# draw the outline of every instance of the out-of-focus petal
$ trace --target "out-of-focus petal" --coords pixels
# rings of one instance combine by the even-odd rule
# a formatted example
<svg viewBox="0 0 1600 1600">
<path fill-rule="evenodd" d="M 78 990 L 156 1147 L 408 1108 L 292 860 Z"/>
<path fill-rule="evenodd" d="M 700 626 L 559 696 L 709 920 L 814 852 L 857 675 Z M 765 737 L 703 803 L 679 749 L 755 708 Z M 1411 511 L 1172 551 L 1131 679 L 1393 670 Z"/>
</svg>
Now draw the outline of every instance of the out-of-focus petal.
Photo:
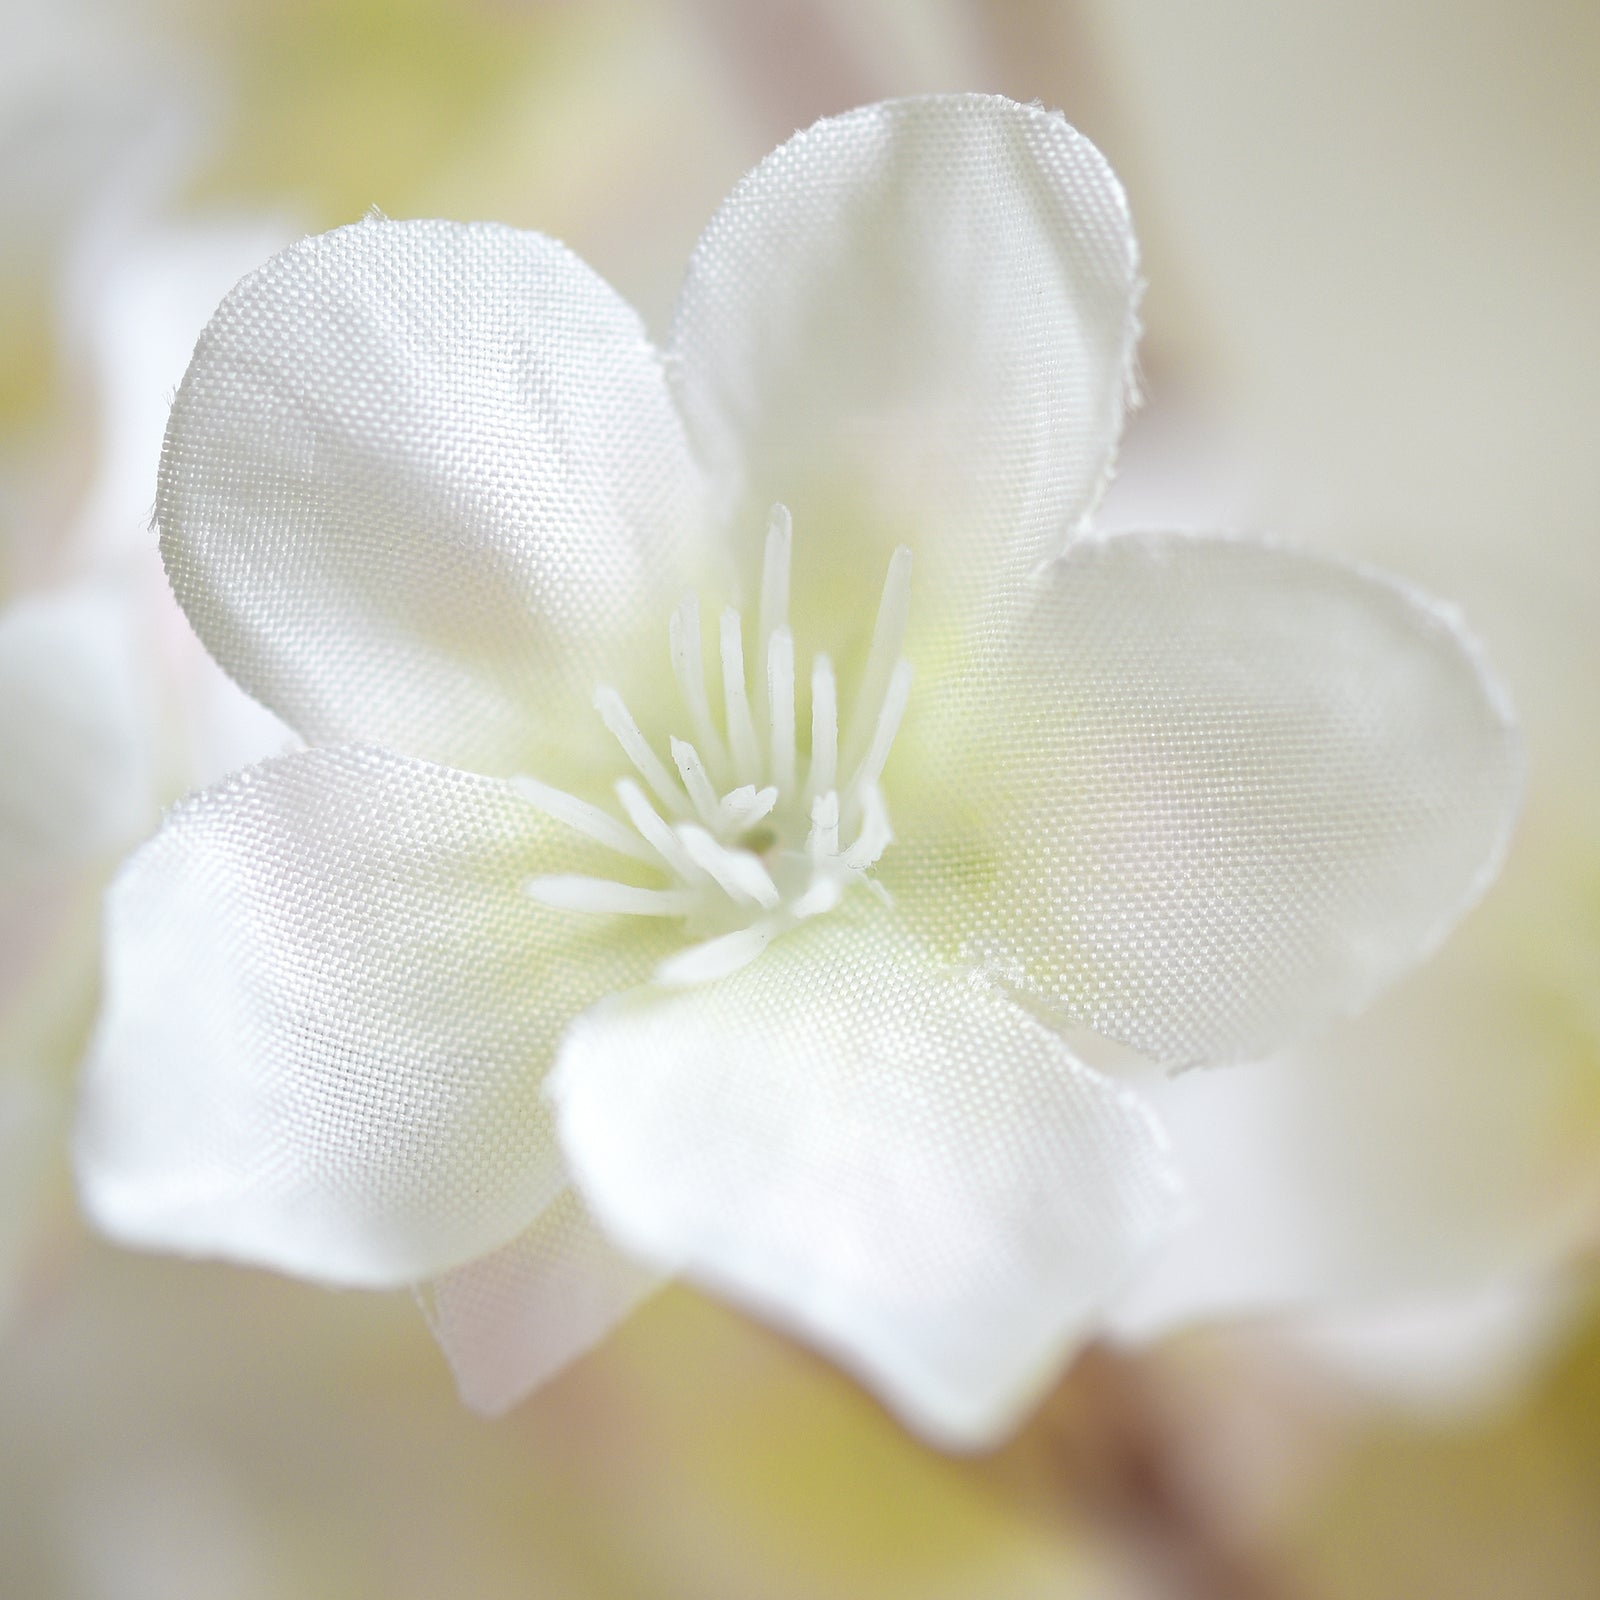
<svg viewBox="0 0 1600 1600">
<path fill-rule="evenodd" d="M 767 504 L 782 500 L 794 514 L 797 545 L 811 553 L 795 567 L 797 606 L 836 650 L 867 619 L 891 549 L 903 541 L 918 554 L 913 639 L 923 662 L 1060 548 L 1096 501 L 1108 474 L 1125 406 L 1136 329 L 1137 253 L 1122 189 L 1099 153 L 1058 115 L 989 95 L 946 95 L 879 103 L 816 124 L 777 149 L 730 193 L 692 255 L 669 348 L 674 382 L 693 438 L 720 489 L 746 587 L 753 586 Z"/>
<path fill-rule="evenodd" d="M 139 701 L 134 651 L 126 609 L 108 592 L 85 588 L 21 600 L 0 614 L 0 890 L 52 869 L 74 865 L 126 846 L 154 816 L 150 710 Z"/>
<path fill-rule="evenodd" d="M 74 340 L 83 346 L 82 364 L 96 404 L 94 472 L 75 517 L 77 536 L 89 558 L 101 563 L 131 559 L 160 571 L 149 526 L 161 448 L 173 398 L 208 318 L 238 279 L 298 236 L 285 220 L 253 214 L 226 214 L 157 226 L 92 230 L 80 249 L 65 291 L 64 319 Z"/>
<path fill-rule="evenodd" d="M 665 1271 L 681 1271 L 803 1333 L 860 1373 L 910 1425 L 943 1444 L 969 1447 L 994 1440 L 1038 1393 L 1101 1300 L 1170 1221 L 1178 1200 L 1159 1131 L 1141 1102 L 1076 1061 L 1059 1038 L 972 975 L 931 967 L 895 935 L 891 914 L 878 908 L 841 911 L 776 943 L 755 963 L 713 984 L 682 992 L 643 990 L 587 1012 L 567 1036 L 550 1087 L 575 1184 L 613 1237 Z"/>
<path fill-rule="evenodd" d="M 1131 1288 L 1115 1320 L 1130 1335 L 1156 1334 L 1198 1319 L 1307 1308 L 1404 1306 L 1526 1280 L 1571 1259 L 1594 1241 L 1600 1208 L 1600 1079 L 1594 1038 L 1532 986 L 1493 918 L 1474 918 L 1444 955 L 1360 1015 L 1287 1057 L 1222 1072 L 1187 1073 L 1147 1090 L 1171 1134 L 1195 1197 L 1192 1224 Z M 1578 918 L 1562 926 L 1560 886 L 1519 875 L 1519 848 L 1503 885 L 1514 909 L 1519 891 L 1551 929 L 1580 942 Z M 1585 889 L 1594 882 L 1575 848 L 1562 864 Z M 1552 983 L 1539 930 L 1527 928 L 1528 949 Z"/>
<path fill-rule="evenodd" d="M 496 782 L 376 751 L 347 749 L 303 752 L 252 769 L 175 807 L 158 836 L 130 861 L 108 895 L 104 1010 L 83 1089 L 77 1155 L 84 1203 L 104 1230 L 130 1243 L 233 1257 L 331 1281 L 378 1286 L 414 1282 L 496 1248 L 521 1231 L 566 1185 L 539 1085 L 564 1023 L 583 1006 L 646 975 L 662 955 L 660 929 L 569 917 L 538 906 L 521 891 L 530 874 L 594 865 L 597 852 Z"/>
<path fill-rule="evenodd" d="M 455 1269 L 428 1285 L 422 1297 L 429 1324 L 449 1361 L 465 1403 L 491 1416 L 506 1410 L 599 1342 L 662 1282 L 659 1275 L 619 1252 L 591 1217 L 577 1193 L 568 1188 L 521 1235 L 499 1250 Z"/>
<path fill-rule="evenodd" d="M 1040 577 L 1030 608 L 958 691 L 915 701 L 895 756 L 909 776 L 890 798 L 901 841 L 884 859 L 883 874 L 910 916 L 951 958 L 976 963 L 1077 1023 L 1172 1063 L 1255 1058 L 1360 1005 L 1439 942 L 1497 869 L 1518 802 L 1521 756 L 1505 701 L 1453 614 L 1393 581 L 1341 564 L 1238 539 L 1173 535 L 1127 535 L 1082 543 Z"/>
<path fill-rule="evenodd" d="M 661 628 L 698 534 L 698 478 L 656 354 L 634 312 L 568 250 L 545 237 L 488 224 L 370 221 L 301 242 L 240 283 L 205 330 L 175 404 L 163 456 L 157 505 L 165 559 L 178 597 L 216 659 L 310 742 L 365 741 L 480 771 L 547 770 L 594 722 L 570 718 L 574 694 L 586 704 L 596 680 L 622 671 L 639 627 Z"/>
</svg>

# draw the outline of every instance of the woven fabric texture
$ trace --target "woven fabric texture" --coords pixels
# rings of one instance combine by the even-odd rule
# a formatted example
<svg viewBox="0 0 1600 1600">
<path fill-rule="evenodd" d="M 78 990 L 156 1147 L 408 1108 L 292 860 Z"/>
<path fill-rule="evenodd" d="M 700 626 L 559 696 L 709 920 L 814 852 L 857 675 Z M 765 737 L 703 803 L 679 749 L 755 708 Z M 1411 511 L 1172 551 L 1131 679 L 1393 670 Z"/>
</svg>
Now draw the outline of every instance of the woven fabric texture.
<svg viewBox="0 0 1600 1600">
<path fill-rule="evenodd" d="M 1451 614 L 1391 581 L 1318 558 L 1241 540 L 1184 535 L 1131 535 L 1081 542 L 1031 587 L 1027 606 L 973 653 L 980 664 L 961 685 L 923 698 L 913 713 L 905 759 L 919 781 L 892 801 L 904 844 L 884 861 L 883 877 L 946 958 L 981 966 L 1083 1026 L 1172 1064 L 1222 1063 L 1263 1056 L 1359 1005 L 1436 943 L 1497 867 L 1520 770 L 1520 746 L 1505 702 L 1470 668 L 1475 649 Z"/>
<path fill-rule="evenodd" d="M 86 1090 L 79 1171 L 93 1212 L 118 1235 L 367 1285 L 433 1277 L 431 1319 L 473 1404 L 499 1409 L 619 1316 L 651 1272 L 683 1272 L 817 1340 L 933 1438 L 974 1445 L 1004 1429 L 1180 1210 L 1178 1173 L 1147 1109 L 1074 1058 L 1050 1023 L 1094 1026 L 1172 1062 L 1258 1054 L 1359 1001 L 1420 956 L 1487 881 L 1515 807 L 1517 762 L 1502 703 L 1466 636 L 1439 611 L 1374 577 L 1240 541 L 1087 535 L 1130 389 L 1138 257 L 1121 192 L 1099 155 L 1057 116 L 982 95 L 873 106 L 798 134 L 735 190 L 696 249 L 664 356 L 613 294 L 559 246 L 500 228 L 374 221 L 299 245 L 244 282 L 203 337 L 168 430 L 158 509 L 173 586 L 218 660 L 311 740 L 386 747 L 315 751 L 257 769 L 180 807 L 112 893 L 106 1012 Z M 589 1219 L 647 1270 L 624 1273 Z"/>
<path fill-rule="evenodd" d="M 593 866 L 596 849 L 520 802 L 500 783 L 375 750 L 301 752 L 251 769 L 175 807 L 158 837 L 125 868 L 108 901 L 106 995 L 79 1128 L 79 1170 L 85 1203 L 104 1229 L 131 1242 L 234 1256 L 333 1281 L 385 1287 L 409 1283 L 508 1242 L 566 1186 L 539 1083 L 569 1018 L 610 991 L 642 981 L 662 954 L 661 932 L 566 918 L 529 903 L 519 887 L 531 871 Z"/>
<path fill-rule="evenodd" d="M 1058 115 L 981 96 L 938 96 L 874 105 L 816 124 L 775 151 L 730 193 L 693 252 L 667 349 L 674 390 L 715 490 L 745 580 L 757 571 L 766 507 L 787 503 L 814 552 L 794 573 L 801 609 L 828 627 L 816 643 L 845 658 L 870 622 L 870 602 L 897 542 L 917 550 L 919 603 L 911 622 L 924 676 L 934 669 L 937 644 L 1001 606 L 1024 575 L 1058 550 L 1100 497 L 1120 432 L 1137 334 L 1137 251 L 1122 190 L 1100 153 Z"/>
<path fill-rule="evenodd" d="M 578 1193 L 569 1187 L 542 1212 L 534 1224 L 506 1246 L 438 1277 L 423 1292 L 423 1307 L 431 1328 L 456 1375 L 463 1399 L 477 1411 L 492 1415 L 505 1411 L 602 1339 L 661 1284 L 661 1277 L 618 1249 L 591 1216 Z"/>
<path fill-rule="evenodd" d="M 929 965 L 878 913 L 841 913 L 774 945 L 761 960 L 702 992 L 643 994 L 591 1010 L 568 1034 L 553 1084 L 573 1171 L 615 1236 L 664 1266 L 684 1267 L 831 1349 L 945 1444 L 972 1445 L 1016 1419 L 1132 1261 L 1169 1229 L 1177 1207 L 1159 1129 L 1139 1100 L 1077 1063 L 1060 1038 L 971 974 Z"/>
<path fill-rule="evenodd" d="M 208 325 L 175 402 L 162 462 L 156 513 L 175 594 L 213 655 L 246 688 L 312 743 L 367 742 L 482 772 L 513 772 L 563 759 L 589 726 L 570 717 L 636 630 L 659 623 L 661 599 L 691 571 L 699 479 L 655 352 L 634 312 L 572 254 L 551 240 L 499 226 L 423 222 L 394 227 L 366 222 L 300 243 L 241 282 Z"/>
</svg>

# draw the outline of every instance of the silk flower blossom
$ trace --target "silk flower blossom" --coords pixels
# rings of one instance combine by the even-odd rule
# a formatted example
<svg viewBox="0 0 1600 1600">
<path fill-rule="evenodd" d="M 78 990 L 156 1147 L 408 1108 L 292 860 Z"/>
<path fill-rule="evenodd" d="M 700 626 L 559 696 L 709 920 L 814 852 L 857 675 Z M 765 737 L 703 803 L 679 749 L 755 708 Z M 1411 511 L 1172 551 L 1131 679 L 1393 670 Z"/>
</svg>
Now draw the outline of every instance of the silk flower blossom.
<svg viewBox="0 0 1600 1600">
<path fill-rule="evenodd" d="M 929 1439 L 971 1447 L 1008 1429 L 1183 1210 L 1182 1183 L 1157 1120 L 1132 1089 L 1084 1063 L 1069 1040 L 1088 1030 L 1177 1066 L 1258 1058 L 1358 1005 L 1433 947 L 1494 874 L 1515 808 L 1520 759 L 1506 703 L 1452 612 L 1375 572 L 1237 537 L 1093 531 L 1131 388 L 1140 280 L 1124 195 L 1099 153 L 1055 114 L 980 95 L 875 104 L 798 133 L 735 187 L 696 246 L 664 350 L 603 281 L 551 239 L 496 226 L 372 220 L 300 243 L 239 284 L 208 326 L 175 402 L 162 461 L 157 513 L 174 592 L 215 658 L 314 747 L 249 769 L 175 807 L 109 896 L 104 1014 L 84 1083 L 76 1156 L 85 1206 L 123 1241 L 254 1262 L 340 1285 L 418 1285 L 466 1400 L 498 1411 L 603 1334 L 666 1274 L 697 1280 L 830 1350 Z"/>
</svg>

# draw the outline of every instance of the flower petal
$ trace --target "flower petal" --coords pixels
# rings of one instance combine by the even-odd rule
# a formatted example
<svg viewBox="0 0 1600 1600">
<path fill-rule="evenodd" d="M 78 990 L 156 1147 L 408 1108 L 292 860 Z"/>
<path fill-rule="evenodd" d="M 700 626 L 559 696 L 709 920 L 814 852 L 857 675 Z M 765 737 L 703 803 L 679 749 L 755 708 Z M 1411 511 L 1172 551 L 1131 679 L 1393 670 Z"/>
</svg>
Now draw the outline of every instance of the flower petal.
<svg viewBox="0 0 1600 1600">
<path fill-rule="evenodd" d="M 249 690 L 312 742 L 367 741 L 480 771 L 552 770 L 541 753 L 571 743 L 571 726 L 537 712 L 618 673 L 618 652 L 642 625 L 663 626 L 697 527 L 698 479 L 655 352 L 634 312 L 565 248 L 544 237 L 491 225 L 369 221 L 299 243 L 241 282 L 206 328 L 172 411 L 156 502 L 165 558 L 177 596 L 214 655 Z"/>
<path fill-rule="evenodd" d="M 1136 337 L 1137 253 L 1122 190 L 1100 154 L 1058 115 L 996 96 L 964 94 L 881 102 L 816 124 L 779 147 L 736 187 L 707 227 L 691 260 L 669 347 L 675 384 L 693 439 L 719 487 L 752 594 L 767 504 L 782 500 L 794 513 L 797 545 L 823 553 L 795 563 L 796 603 L 809 628 L 833 627 L 835 650 L 861 629 L 853 598 L 870 609 L 894 545 L 910 543 L 918 558 L 912 640 L 925 675 L 931 644 L 999 602 L 1036 565 L 1056 553 L 1100 496 L 1121 427 Z"/>
<path fill-rule="evenodd" d="M 335 1282 L 390 1286 L 430 1276 L 507 1242 L 561 1192 L 566 1182 L 538 1085 L 561 1030 L 576 1010 L 649 972 L 664 952 L 662 931 L 547 912 L 521 890 L 530 874 L 593 865 L 593 847 L 516 797 L 507 785 L 373 750 L 309 751 L 266 763 L 175 807 L 157 837 L 131 860 L 107 897 L 105 1004 L 83 1092 L 77 1156 L 83 1200 L 103 1229 L 131 1243 L 233 1257 Z"/>
<path fill-rule="evenodd" d="M 52 868 L 74 865 L 126 846 L 154 817 L 153 727 L 135 689 L 134 650 L 126 610 L 108 593 L 86 588 L 22 600 L 0 613 L 0 820 L 0 891 Z"/>
<path fill-rule="evenodd" d="M 861 1373 L 910 1424 L 944 1445 L 973 1446 L 994 1440 L 1037 1394 L 1103 1298 L 1172 1218 L 1176 1192 L 1159 1131 L 1140 1101 L 1076 1062 L 1058 1037 L 970 975 L 929 967 L 894 933 L 890 915 L 876 907 L 866 915 L 845 910 L 780 940 L 742 972 L 688 992 L 642 990 L 587 1012 L 570 1030 L 550 1085 L 573 1178 L 602 1224 L 627 1248 L 667 1271 L 683 1271 L 810 1337 Z"/>
<path fill-rule="evenodd" d="M 423 1300 L 429 1323 L 452 1368 L 464 1402 L 489 1416 L 504 1412 L 594 1346 L 662 1283 L 660 1276 L 615 1250 L 573 1189 L 566 1189 L 525 1232 L 498 1251 L 453 1270 L 429 1285 Z"/>
<path fill-rule="evenodd" d="M 1222 536 L 1128 535 L 1080 544 L 1039 579 L 1031 608 L 961 692 L 934 698 L 901 737 L 911 751 L 889 803 L 904 842 L 885 858 L 883 875 L 911 917 L 954 958 L 979 963 L 1077 1023 L 1173 1063 L 1258 1057 L 1358 1005 L 1438 943 L 1497 870 L 1516 808 L 1522 763 L 1506 702 L 1453 614 L 1390 579 L 1330 561 Z"/>
<path fill-rule="evenodd" d="M 1448 951 L 1364 1013 L 1291 1056 L 1230 1071 L 1185 1073 L 1151 1090 L 1195 1193 L 1194 1223 L 1130 1289 L 1114 1320 L 1130 1337 L 1152 1336 L 1196 1320 L 1308 1307 L 1395 1307 L 1527 1281 L 1573 1260 L 1592 1242 L 1600 1203 L 1600 1083 L 1593 1038 L 1551 999 L 1550 981 L 1560 962 L 1536 959 L 1538 989 L 1531 988 L 1521 960 L 1549 935 L 1582 947 L 1585 933 L 1562 914 L 1563 889 L 1545 883 L 1534 888 L 1540 921 L 1509 946 L 1502 916 L 1475 917 Z M 1586 892 L 1583 852 L 1577 848 L 1561 864 Z M 1494 911 L 1502 914 L 1509 898 L 1497 890 Z"/>
</svg>

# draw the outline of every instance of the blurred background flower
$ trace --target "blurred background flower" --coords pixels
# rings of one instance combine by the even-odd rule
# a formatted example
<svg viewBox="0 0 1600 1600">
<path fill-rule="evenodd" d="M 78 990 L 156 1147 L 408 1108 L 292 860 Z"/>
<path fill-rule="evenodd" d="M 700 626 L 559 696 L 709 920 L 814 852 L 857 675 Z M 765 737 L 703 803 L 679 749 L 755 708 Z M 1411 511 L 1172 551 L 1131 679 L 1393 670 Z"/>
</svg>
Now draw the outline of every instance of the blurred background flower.
<svg viewBox="0 0 1600 1600">
<path fill-rule="evenodd" d="M 91 594 L 127 621 L 126 717 L 111 718 L 111 747 L 136 754 L 97 849 L 13 880 L 0 907 L 0 1255 L 12 1311 L 0 1339 L 0 1593 L 24 1595 L 930 1595 L 1590 1597 L 1600 1586 L 1600 1418 L 1594 1264 L 1600 1229 L 1600 748 L 1596 747 L 1600 374 L 1600 13 L 1582 0 L 1360 0 L 1335 8 L 1117 0 L 639 0 L 10 0 L 0 78 L 0 603 L 8 612 Z M 795 127 L 863 100 L 933 88 L 988 88 L 1058 106 L 1104 149 L 1128 186 L 1146 257 L 1146 416 L 1135 421 L 1110 519 L 1251 527 L 1378 562 L 1461 604 L 1513 688 L 1531 743 L 1528 811 L 1504 881 L 1431 967 L 1297 1061 L 1177 1080 L 1165 1090 L 1173 1129 L 1208 1173 L 1195 1230 L 1125 1308 L 1118 1341 L 1083 1360 L 1018 1440 L 990 1459 L 953 1463 L 913 1445 L 843 1378 L 772 1335 L 683 1291 L 670 1292 L 518 1415 L 491 1428 L 462 1410 L 413 1308 L 392 1297 L 330 1296 L 260 1274 L 125 1256 L 83 1238 L 62 1175 L 59 1114 L 94 1003 L 95 894 L 119 846 L 175 794 L 276 739 L 190 655 L 145 533 L 165 397 L 221 288 L 288 235 L 383 212 L 497 218 L 562 236 L 661 327 L 686 251 L 728 183 Z M 1183 1331 L 1171 1316 L 1199 1281 L 1215 1315 Z M 27 750 L 8 685 L 6 763 Z"/>
</svg>

